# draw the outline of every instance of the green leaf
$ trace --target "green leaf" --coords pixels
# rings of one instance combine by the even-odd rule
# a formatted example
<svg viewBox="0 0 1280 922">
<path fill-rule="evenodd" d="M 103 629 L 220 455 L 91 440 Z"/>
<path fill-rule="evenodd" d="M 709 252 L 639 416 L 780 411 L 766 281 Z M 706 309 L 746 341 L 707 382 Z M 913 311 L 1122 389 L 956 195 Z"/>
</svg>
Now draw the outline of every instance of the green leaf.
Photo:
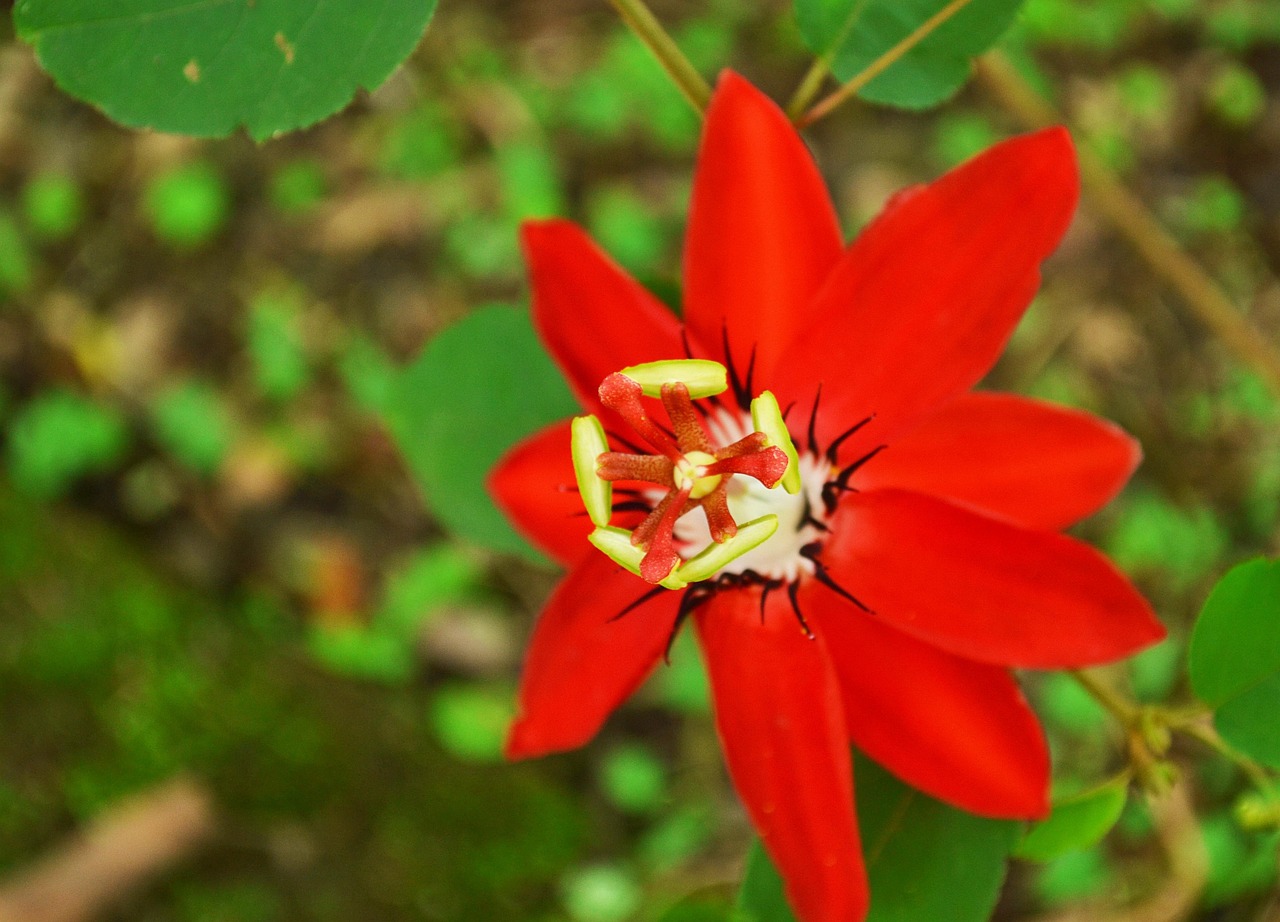
<svg viewBox="0 0 1280 922">
<path fill-rule="evenodd" d="M 34 235 L 43 240 L 61 241 L 73 234 L 83 221 L 86 208 L 82 192 L 73 179 L 62 174 L 50 172 L 35 176 L 22 189 L 22 203 L 27 223 Z"/>
<path fill-rule="evenodd" d="M 629 744 L 617 748 L 608 753 L 601 767 L 601 783 L 610 800 L 621 809 L 637 814 L 654 813 L 667 798 L 666 770 L 661 760 L 647 748 L 638 744 Z"/>
<path fill-rule="evenodd" d="M 1189 654 L 1189 672 L 1193 689 L 1199 698 L 1215 709 L 1215 723 L 1223 738 L 1247 754 L 1274 766 L 1280 766 L 1280 737 L 1274 717 L 1280 705 L 1280 583 L 1280 560 L 1257 559 L 1233 568 L 1217 585 L 1207 600 L 1193 631 Z"/>
<path fill-rule="evenodd" d="M 497 550 L 533 554 L 527 543 L 514 532 L 488 496 L 484 481 L 498 458 L 518 440 L 579 410 L 560 374 L 539 343 L 526 311 L 494 306 L 474 312 L 433 339 L 419 357 L 399 375 L 382 413 L 433 512 L 452 532 Z"/>
<path fill-rule="evenodd" d="M 1248 832 L 1241 830 L 1229 812 L 1225 811 L 1204 819 L 1201 825 L 1204 847 L 1209 859 L 1209 873 L 1202 899 L 1206 906 L 1214 907 L 1226 905 L 1251 893 L 1261 892 L 1273 884 L 1277 875 L 1276 851 L 1280 843 L 1280 831 Z"/>
<path fill-rule="evenodd" d="M 436 694 L 430 707 L 430 719 L 440 744 L 453 755 L 464 761 L 481 763 L 502 761 L 503 743 L 512 718 L 510 696 L 478 685 L 457 683 L 443 687 Z"/>
<path fill-rule="evenodd" d="M 300 328 L 302 309 L 298 298 L 292 292 L 267 290 L 259 294 L 252 302 L 248 319 L 247 346 L 253 361 L 253 376 L 258 389 L 271 399 L 283 402 L 297 395 L 307 384 L 310 378 L 310 367 Z"/>
<path fill-rule="evenodd" d="M 226 409 L 216 389 L 205 382 L 189 381 L 170 388 L 159 395 L 152 407 L 152 421 L 157 440 L 182 463 L 197 473 L 206 476 L 214 474 L 221 466 L 232 445 L 234 435 Z"/>
<path fill-rule="evenodd" d="M 784 896 L 782 879 L 758 840 L 753 843 L 747 861 L 747 866 L 737 905 L 742 922 L 795 922 L 795 918 Z"/>
<path fill-rule="evenodd" d="M 867 922 L 928 922 L 944 918 L 952 922 L 983 922 L 990 917 L 1005 875 L 1006 859 L 1017 838 L 1019 823 L 978 817 L 944 804 L 910 788 L 864 756 L 855 760 L 860 828 L 873 896 Z"/>
<path fill-rule="evenodd" d="M 68 391 L 51 390 L 33 399 L 14 416 L 8 436 L 8 455 L 10 474 L 14 484 L 22 493 L 43 498 L 53 498 L 64 492 L 80 476 L 109 469 L 120 460 L 128 447 L 129 435 L 125 422 L 114 408 L 100 405 Z"/>
<path fill-rule="evenodd" d="M 401 638 L 360 625 L 342 625 L 338 626 L 318 626 L 309 633 L 307 643 L 311 655 L 334 672 L 354 678 L 391 685 L 407 683 L 413 675 L 415 664 L 412 648 Z"/>
<path fill-rule="evenodd" d="M 855 752 L 855 771 L 859 824 L 871 893 L 871 907 L 865 922 L 987 922 L 1004 880 L 1007 858 L 1017 838 L 1019 823 L 981 818 L 946 805 L 904 785 L 884 769 Z M 793 922 L 794 918 L 783 899 L 781 880 L 758 843 L 751 854 L 738 906 L 747 922 Z"/>
<path fill-rule="evenodd" d="M 181 249 L 192 249 L 209 241 L 226 223 L 229 210 L 229 196 L 225 182 L 209 163 L 198 162 L 175 168 L 152 179 L 145 188 L 143 205 L 156 235 L 168 243 Z"/>
<path fill-rule="evenodd" d="M 1035 879 L 1033 888 L 1041 901 L 1051 907 L 1097 895 L 1107 891 L 1113 886 L 1115 873 L 1097 849 L 1088 851 L 1070 852 L 1045 865 Z"/>
<path fill-rule="evenodd" d="M 927 108 L 948 99 L 969 77 L 971 59 L 990 48 L 1010 26 L 1023 0 L 971 0 L 858 93 L 863 100 L 912 109 Z M 796 0 L 797 21 L 807 44 L 816 55 L 831 55 L 831 71 L 841 82 L 852 79 L 946 6 L 944 0 Z"/>
<path fill-rule="evenodd" d="M 440 607 L 476 591 L 481 579 L 480 567 L 474 559 L 453 545 L 441 543 L 418 552 L 403 565 L 393 570 L 388 577 L 382 601 L 372 623 L 378 630 L 410 641 L 429 616 Z"/>
<path fill-rule="evenodd" d="M 276 0 L 254 3 L 243 0 L 117 0 L 106 6 L 99 0 L 20 0 L 13 9 L 17 34 L 34 47 L 40 62 L 63 90 L 100 108 L 110 117 L 129 126 L 207 137 L 225 136 L 242 124 L 256 141 L 312 124 L 343 108 L 360 88 L 375 89 L 410 54 L 429 22 L 437 0 Z"/>
<path fill-rule="evenodd" d="M 1017 856 L 1027 860 L 1041 862 L 1050 861 L 1064 854 L 1089 848 L 1102 839 L 1118 821 L 1127 800 L 1128 777 L 1123 775 L 1092 790 L 1068 798 L 1054 805 L 1051 814 L 1047 819 L 1032 826 L 1015 850 Z"/>
<path fill-rule="evenodd" d="M 0 209 L 0 296 L 24 291 L 31 286 L 35 271 L 31 252 L 17 223 L 7 210 Z"/>
<path fill-rule="evenodd" d="M 621 922 L 632 918 L 641 905 L 641 891 L 632 874 L 618 867 L 609 865 L 598 865 L 582 869 L 568 876 L 562 884 L 564 904 L 573 922 Z"/>
</svg>

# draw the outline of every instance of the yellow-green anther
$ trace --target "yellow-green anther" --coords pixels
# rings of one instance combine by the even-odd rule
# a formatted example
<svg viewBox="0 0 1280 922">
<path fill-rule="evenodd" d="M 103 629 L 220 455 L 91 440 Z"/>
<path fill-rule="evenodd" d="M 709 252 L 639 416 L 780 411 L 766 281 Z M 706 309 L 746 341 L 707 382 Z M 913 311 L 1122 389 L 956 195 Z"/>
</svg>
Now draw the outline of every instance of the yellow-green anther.
<svg viewBox="0 0 1280 922">
<path fill-rule="evenodd" d="M 591 521 L 598 526 L 608 525 L 612 512 L 612 485 L 596 475 L 599 455 L 609 450 L 607 439 L 602 425 L 596 417 L 589 415 L 574 418 L 571 425 L 571 451 L 577 486 Z"/>
<path fill-rule="evenodd" d="M 704 550 L 684 563 L 678 570 L 679 576 L 685 583 L 691 583 L 712 577 L 723 567 L 764 542 L 774 534 L 778 526 L 778 517 L 774 514 L 767 514 L 737 527 L 737 534 L 721 543 L 713 542 Z"/>
<path fill-rule="evenodd" d="M 645 550 L 632 544 L 630 531 L 612 526 L 596 527 L 588 537 L 590 542 L 598 549 L 616 563 L 639 577 L 641 562 L 645 555 Z M 665 588 L 676 590 L 685 588 L 687 583 L 680 572 L 681 568 L 678 563 L 660 584 Z"/>
<path fill-rule="evenodd" d="M 624 368 L 620 373 L 639 384 L 644 394 L 651 397 L 660 397 L 663 384 L 682 382 L 688 390 L 691 398 L 696 399 L 717 395 L 728 389 L 727 369 L 719 363 L 709 360 L 687 359 L 660 361 L 640 364 Z"/>
<path fill-rule="evenodd" d="M 760 393 L 751 403 L 752 424 L 755 430 L 764 433 L 770 444 L 783 450 L 788 459 L 788 468 L 779 482 L 788 494 L 797 494 L 801 488 L 801 477 L 798 454 L 785 423 L 777 399 L 769 390 Z"/>
</svg>

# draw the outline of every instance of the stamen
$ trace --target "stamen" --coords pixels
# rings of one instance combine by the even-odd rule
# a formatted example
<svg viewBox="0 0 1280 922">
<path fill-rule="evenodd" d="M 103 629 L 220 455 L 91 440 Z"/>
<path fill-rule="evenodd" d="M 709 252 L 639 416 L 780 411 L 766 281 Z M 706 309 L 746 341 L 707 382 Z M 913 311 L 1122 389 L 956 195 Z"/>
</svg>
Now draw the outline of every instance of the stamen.
<svg viewBox="0 0 1280 922">
<path fill-rule="evenodd" d="M 641 575 L 640 567 L 646 552 L 631 543 L 631 533 L 623 529 L 610 526 L 597 527 L 587 538 L 598 549 L 620 566 L 637 576 Z M 673 566 L 672 571 L 658 583 L 668 589 L 683 589 L 688 584 L 679 578 Z"/>
<path fill-rule="evenodd" d="M 771 392 L 766 390 L 756 397 L 751 404 L 751 413 L 752 423 L 756 430 L 766 436 L 769 444 L 780 448 L 787 456 L 788 464 L 782 477 L 783 488 L 790 494 L 794 495 L 798 493 L 801 487 L 801 478 L 798 455 L 785 423 L 776 398 Z"/>
<path fill-rule="evenodd" d="M 719 543 L 713 543 L 681 566 L 679 575 L 687 582 L 695 582 L 709 578 L 726 565 L 761 544 L 774 534 L 778 526 L 778 517 L 773 514 L 768 514 L 737 527 L 737 534 Z"/>
<path fill-rule="evenodd" d="M 698 398 L 709 397 L 722 393 L 728 388 L 726 367 L 717 362 L 709 360 L 687 358 L 689 359 L 660 361 L 640 364 L 625 368 L 619 373 L 640 385 L 645 396 L 659 397 L 665 385 L 674 383 L 683 384 L 691 397 Z"/>
<path fill-rule="evenodd" d="M 744 385 L 731 365 L 692 359 L 638 364 L 608 376 L 598 389 L 602 403 L 617 414 L 658 453 L 610 451 L 602 425 L 588 416 L 575 423 L 575 472 L 595 528 L 590 541 L 617 563 L 651 583 L 678 589 L 695 582 L 714 580 L 716 585 L 762 585 L 768 580 L 752 570 L 748 576 L 723 571 L 733 561 L 757 548 L 778 530 L 778 516 L 757 506 L 754 520 L 743 527 L 735 522 L 729 503 L 729 479 L 740 474 L 751 477 L 770 490 L 794 467 L 799 478 L 799 459 L 773 395 L 766 392 L 752 402 L 753 420 L 769 431 L 754 431 L 717 450 L 692 399 L 696 396 L 716 396 L 731 385 L 740 393 Z M 688 560 L 677 550 L 676 521 L 701 505 L 711 542 Z M 666 491 L 656 503 L 647 493 L 624 487 L 629 499 L 613 504 L 613 482 L 649 483 Z M 607 525 L 614 512 L 647 513 L 632 532 Z M 740 429 L 737 421 L 717 417 L 711 427 L 718 440 Z M 644 397 L 660 397 L 666 413 L 650 417 Z M 753 495 L 754 486 L 733 489 L 734 497 Z M 753 379 L 756 348 L 752 348 L 747 384 Z M 724 334 L 726 353 L 729 347 L 727 329 Z M 681 537 L 681 549 L 690 541 Z"/>
<path fill-rule="evenodd" d="M 584 505 L 593 523 L 598 526 L 608 525 L 612 510 L 612 492 L 611 484 L 597 476 L 597 459 L 604 453 L 608 452 L 608 444 L 603 428 L 598 419 L 591 415 L 575 418 L 571 424 L 571 448 L 575 477 Z"/>
</svg>

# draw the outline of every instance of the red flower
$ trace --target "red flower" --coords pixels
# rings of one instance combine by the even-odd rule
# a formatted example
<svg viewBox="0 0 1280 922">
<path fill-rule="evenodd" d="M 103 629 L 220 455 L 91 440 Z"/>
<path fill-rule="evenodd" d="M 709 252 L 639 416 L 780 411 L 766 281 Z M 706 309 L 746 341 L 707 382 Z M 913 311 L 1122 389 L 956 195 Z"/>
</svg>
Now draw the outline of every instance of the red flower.
<svg viewBox="0 0 1280 922">
<path fill-rule="evenodd" d="M 616 453 L 614 476 L 668 478 L 664 486 L 631 483 L 614 504 L 613 523 L 633 527 L 652 582 L 707 544 L 724 511 L 672 468 L 700 438 L 716 452 L 757 428 L 746 413 L 755 389 L 770 388 L 787 413 L 802 482 L 798 493 L 767 489 L 777 456 L 718 480 L 704 462 L 697 483 L 725 494 L 730 519 L 777 514 L 777 532 L 760 546 L 681 590 L 656 588 L 589 546 L 566 421 L 518 445 L 495 470 L 490 483 L 500 505 L 529 538 L 570 569 L 538 620 L 529 650 L 507 754 L 521 759 L 581 745 L 656 666 L 678 619 L 691 613 L 710 676 L 717 725 L 733 781 L 804 922 L 860 920 L 869 900 L 855 819 L 849 742 L 919 789 L 968 811 L 997 817 L 1036 818 L 1046 813 L 1049 761 L 1042 732 L 1009 669 L 1071 668 L 1118 659 L 1164 635 L 1147 604 L 1100 553 L 1058 532 L 1112 499 L 1140 460 L 1138 445 L 1115 426 L 1079 412 L 1011 395 L 968 391 L 992 365 L 1038 286 L 1040 262 L 1054 251 L 1078 198 L 1074 151 L 1065 130 L 1050 130 L 1003 142 L 933 183 L 900 193 L 872 225 L 846 248 L 815 163 L 781 111 L 738 75 L 723 76 L 709 108 L 696 171 L 685 254 L 683 324 L 565 220 L 525 226 L 536 327 L 587 411 L 602 419 Z M 733 387 L 692 417 L 702 434 L 688 430 L 687 396 L 644 402 L 611 375 L 630 366 L 690 356 L 727 365 Z M 650 512 L 670 492 L 677 492 L 683 519 Z M 677 446 L 636 417 L 642 403 L 656 426 L 675 427 Z M 654 446 L 651 460 L 624 459 L 642 439 Z M 761 454 L 776 441 L 759 436 L 751 450 Z"/>
</svg>

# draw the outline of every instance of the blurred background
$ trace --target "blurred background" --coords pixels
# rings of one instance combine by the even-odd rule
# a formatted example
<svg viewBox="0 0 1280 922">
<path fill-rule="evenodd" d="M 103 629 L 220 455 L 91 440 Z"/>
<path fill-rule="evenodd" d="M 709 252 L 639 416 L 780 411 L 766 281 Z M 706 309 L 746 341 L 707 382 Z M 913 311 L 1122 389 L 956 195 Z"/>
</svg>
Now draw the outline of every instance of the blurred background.
<svg viewBox="0 0 1280 922">
<path fill-rule="evenodd" d="M 522 217 L 562 214 L 584 223 L 616 258 L 667 301 L 678 303 L 678 258 L 699 120 L 605 2 L 445 2 L 417 53 L 382 88 L 318 127 L 257 146 L 242 137 L 210 142 L 125 130 L 56 90 L 10 33 L 0 54 L 0 907 L 8 919 L 92 918 L 168 922 L 312 920 L 527 920 L 707 922 L 729 919 L 751 832 L 724 776 L 696 650 L 688 642 L 586 750 L 511 767 L 500 759 L 522 648 L 554 570 L 449 536 L 426 503 L 410 463 L 413 433 L 390 435 L 388 396 L 435 332 L 480 306 L 528 301 L 515 230 Z M 1208 588 L 1231 562 L 1280 549 L 1280 406 L 1085 203 L 1026 320 L 989 383 L 1100 412 L 1142 439 L 1147 460 L 1124 496 L 1079 532 L 1105 549 L 1140 583 L 1172 630 L 1170 640 L 1113 673 L 1141 701 L 1184 702 L 1184 635 Z M 1270 0 L 1030 0 L 1005 50 L 1055 93 L 1079 144 L 1101 156 L 1273 339 L 1280 327 L 1280 5 Z M 899 187 L 929 178 L 1021 127 L 977 81 L 946 106 L 918 116 L 851 103 L 807 133 L 851 234 Z M 1176 886 L 1148 811 L 1136 797 L 1106 844 L 1041 866 L 1015 863 L 997 919 L 1095 918 L 1087 908 Z M 1242 831 L 1229 809 L 1244 784 L 1230 764 L 1195 749 L 1175 750 L 1192 776 L 1206 864 L 1196 920 L 1258 920 L 1270 904 L 1278 835 Z M 704 74 L 729 64 L 784 101 L 809 62 L 786 1 L 652 4 Z M 1124 750 L 1105 714 L 1065 675 L 1025 679 L 1053 739 L 1060 790 L 1090 786 L 1121 766 Z M 79 917 L 43 914 L 73 885 L 83 888 Z M 67 837 L 96 829 L 86 848 Z"/>
</svg>

